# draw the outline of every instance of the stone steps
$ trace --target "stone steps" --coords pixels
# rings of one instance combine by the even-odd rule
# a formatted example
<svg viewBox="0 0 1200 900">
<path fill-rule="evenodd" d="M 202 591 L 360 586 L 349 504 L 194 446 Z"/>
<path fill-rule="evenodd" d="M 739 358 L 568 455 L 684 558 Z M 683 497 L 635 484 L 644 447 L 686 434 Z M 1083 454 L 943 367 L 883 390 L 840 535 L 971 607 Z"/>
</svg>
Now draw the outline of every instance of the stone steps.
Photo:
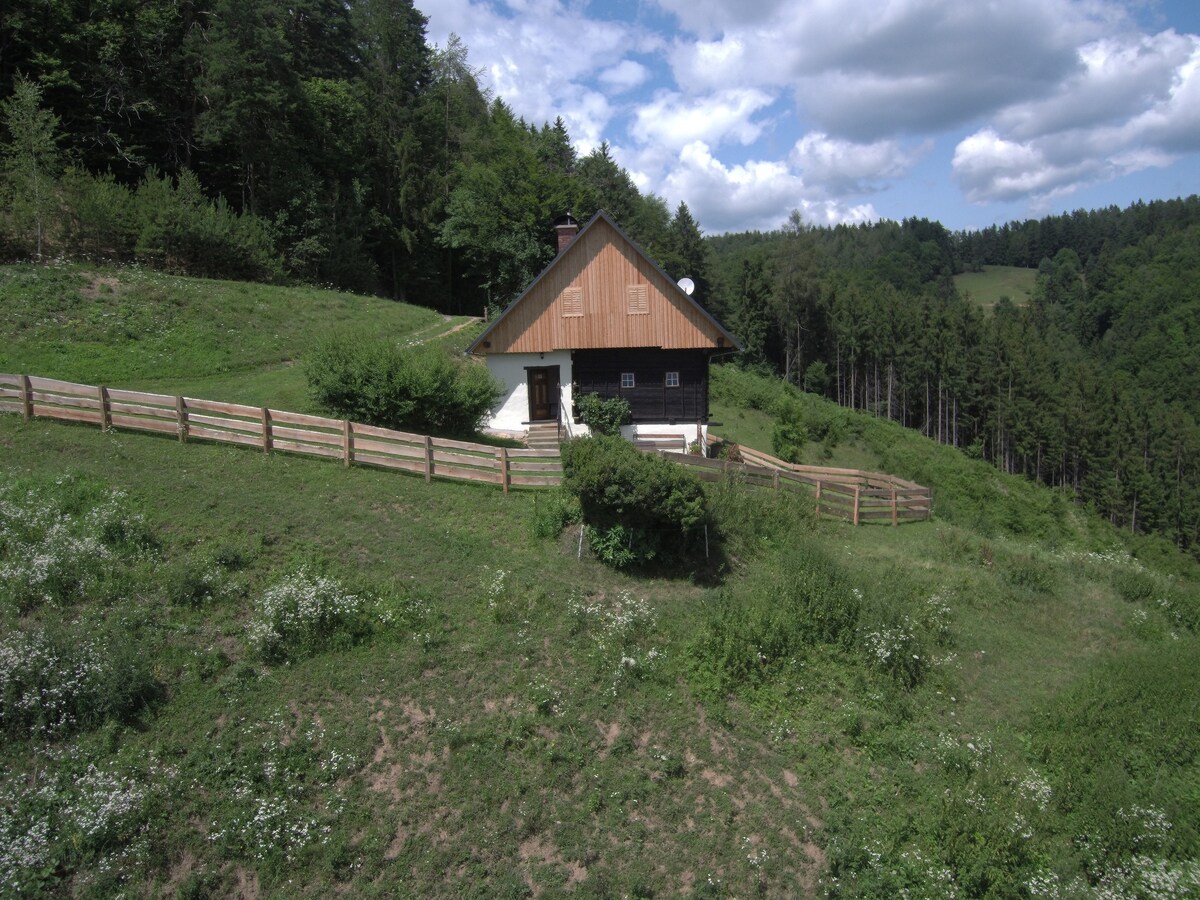
<svg viewBox="0 0 1200 900">
<path fill-rule="evenodd" d="M 560 446 L 559 430 L 557 423 L 548 423 L 544 424 L 531 424 L 529 428 L 525 443 L 530 449 L 547 449 L 558 450 Z"/>
</svg>

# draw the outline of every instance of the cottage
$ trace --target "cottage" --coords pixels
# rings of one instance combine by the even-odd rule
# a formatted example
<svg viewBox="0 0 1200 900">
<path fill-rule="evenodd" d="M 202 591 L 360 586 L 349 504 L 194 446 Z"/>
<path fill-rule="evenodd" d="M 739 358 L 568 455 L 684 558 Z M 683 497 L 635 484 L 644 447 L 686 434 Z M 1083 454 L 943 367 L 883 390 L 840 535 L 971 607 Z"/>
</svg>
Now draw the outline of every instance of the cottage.
<svg viewBox="0 0 1200 900">
<path fill-rule="evenodd" d="M 558 225 L 559 254 L 467 350 L 485 357 L 489 369 L 506 386 L 501 401 L 492 412 L 486 427 L 497 432 L 524 433 L 541 426 L 556 426 L 560 437 L 584 435 L 588 430 L 579 420 L 576 400 L 591 393 L 627 399 L 631 406 L 633 424 L 623 430 L 627 437 L 679 435 L 683 442 L 704 439 L 708 420 L 708 366 L 711 355 L 741 350 L 737 340 L 643 252 L 602 210 L 581 229 L 568 217 Z"/>
</svg>

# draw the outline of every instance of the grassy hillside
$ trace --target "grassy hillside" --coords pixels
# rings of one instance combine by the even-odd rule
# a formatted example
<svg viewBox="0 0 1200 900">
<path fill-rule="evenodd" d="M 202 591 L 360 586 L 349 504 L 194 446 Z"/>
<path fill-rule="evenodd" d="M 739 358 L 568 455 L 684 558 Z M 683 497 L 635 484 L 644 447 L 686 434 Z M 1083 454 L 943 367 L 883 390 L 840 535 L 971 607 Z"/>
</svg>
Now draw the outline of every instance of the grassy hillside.
<svg viewBox="0 0 1200 900">
<path fill-rule="evenodd" d="M 242 896 L 675 896 L 1151 896 L 1164 884 L 1199 891 L 1200 597 L 1194 570 L 1157 545 L 1132 545 L 1057 496 L 891 426 L 792 395 L 827 438 L 804 449 L 843 462 L 852 454 L 936 487 L 936 520 L 897 528 L 814 523 L 804 502 L 722 484 L 711 492 L 713 558 L 672 574 L 617 574 L 576 553 L 577 528 L 557 532 L 562 500 L 552 493 L 501 491 L 225 447 L 0 416 L 0 795 L 0 894 Z M 781 384 L 721 373 L 721 414 L 750 444 L 768 435 Z M 377 315 L 371 303 L 329 298 L 350 322 Z M 298 327 L 277 348 L 294 359 L 314 335 Z M 278 364 L 267 356 L 244 371 L 251 384 Z M 37 369 L 11 350 L 4 368 Z"/>
<path fill-rule="evenodd" d="M 463 323 L 465 318 L 450 319 L 425 308 L 375 298 L 315 289 L 185 278 L 134 268 L 106 269 L 64 264 L 52 267 L 0 266 L 0 371 L 19 372 L 126 388 L 159 391 L 302 411 L 308 406 L 302 372 L 294 365 L 309 344 L 335 329 L 368 328 L 396 335 L 396 339 L 430 339 Z"/>
<path fill-rule="evenodd" d="M 967 272 L 954 276 L 954 281 L 959 293 L 973 301 L 983 310 L 990 310 L 1000 298 L 1006 296 L 1018 307 L 1027 304 L 1032 295 L 1037 273 L 1036 269 L 1011 266 L 983 266 L 983 272 Z"/>
</svg>

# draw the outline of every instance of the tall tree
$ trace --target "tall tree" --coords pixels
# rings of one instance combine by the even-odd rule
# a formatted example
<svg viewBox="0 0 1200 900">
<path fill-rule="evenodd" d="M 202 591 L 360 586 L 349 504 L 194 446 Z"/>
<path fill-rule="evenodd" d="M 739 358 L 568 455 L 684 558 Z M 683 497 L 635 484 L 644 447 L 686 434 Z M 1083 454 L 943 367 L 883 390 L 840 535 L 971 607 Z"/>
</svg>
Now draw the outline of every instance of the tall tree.
<svg viewBox="0 0 1200 900">
<path fill-rule="evenodd" d="M 54 211 L 56 182 L 61 170 L 58 129 L 59 119 L 53 112 L 41 107 L 42 90 L 39 86 L 25 79 L 18 79 L 13 95 L 3 104 L 3 117 L 10 139 L 3 156 L 4 181 L 13 230 L 19 239 L 31 237 L 37 259 L 42 259 L 46 226 Z"/>
</svg>

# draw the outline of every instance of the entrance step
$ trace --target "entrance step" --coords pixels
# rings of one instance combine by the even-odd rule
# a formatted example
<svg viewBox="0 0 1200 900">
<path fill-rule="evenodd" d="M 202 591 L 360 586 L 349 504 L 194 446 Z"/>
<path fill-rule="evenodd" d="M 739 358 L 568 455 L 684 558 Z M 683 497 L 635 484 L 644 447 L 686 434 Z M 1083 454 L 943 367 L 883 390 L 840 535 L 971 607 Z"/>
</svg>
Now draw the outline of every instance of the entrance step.
<svg viewBox="0 0 1200 900">
<path fill-rule="evenodd" d="M 526 445 L 532 449 L 547 449 L 558 450 L 560 446 L 559 428 L 557 423 L 536 423 L 530 425 L 526 439 Z"/>
</svg>

